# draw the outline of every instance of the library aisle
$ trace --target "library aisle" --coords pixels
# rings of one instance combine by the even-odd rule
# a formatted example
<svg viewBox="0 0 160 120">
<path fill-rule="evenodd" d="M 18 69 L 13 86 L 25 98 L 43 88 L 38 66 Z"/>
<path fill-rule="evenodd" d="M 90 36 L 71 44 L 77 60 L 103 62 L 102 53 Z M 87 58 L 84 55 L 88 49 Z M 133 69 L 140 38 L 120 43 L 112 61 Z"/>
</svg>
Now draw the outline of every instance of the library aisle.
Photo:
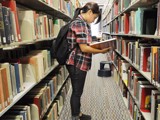
<svg viewBox="0 0 160 120">
<path fill-rule="evenodd" d="M 131 120 L 129 111 L 128 110 L 125 104 L 121 94 L 120 89 L 116 83 L 113 79 L 113 77 L 98 77 L 97 74 L 98 70 L 100 65 L 99 66 L 100 61 L 106 60 L 106 55 L 104 54 L 96 54 L 98 55 L 93 55 L 93 62 L 91 70 L 88 72 L 84 89 L 84 92 L 82 96 L 82 112 L 86 114 L 88 114 L 92 116 L 92 120 Z M 71 90 L 70 90 L 63 108 L 60 115 L 59 120 L 70 120 L 71 114 L 69 101 L 71 93 Z"/>
</svg>

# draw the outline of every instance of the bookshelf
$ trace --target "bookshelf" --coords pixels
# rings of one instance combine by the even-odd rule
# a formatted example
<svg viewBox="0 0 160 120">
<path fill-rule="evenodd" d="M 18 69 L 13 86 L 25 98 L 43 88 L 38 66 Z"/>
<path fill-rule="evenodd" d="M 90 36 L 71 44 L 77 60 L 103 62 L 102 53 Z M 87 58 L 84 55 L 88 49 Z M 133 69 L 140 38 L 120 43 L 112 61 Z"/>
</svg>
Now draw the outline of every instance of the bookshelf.
<svg viewBox="0 0 160 120">
<path fill-rule="evenodd" d="M 36 35 L 30 39 L 24 40 L 19 40 L 18 30 L 11 38 L 16 37 L 12 42 L 12 40 L 7 43 L 3 41 L 3 38 L 0 42 L 0 47 L 2 55 L 0 61 L 2 63 L 7 62 L 13 68 L 9 68 L 9 73 L 6 69 L 6 76 L 12 72 L 11 78 L 16 82 L 12 86 L 13 80 L 10 81 L 12 90 L 14 86 L 14 90 L 18 91 L 17 85 L 22 83 L 22 90 L 18 92 L 13 96 L 12 100 L 8 100 L 11 96 L 7 97 L 7 102 L 9 101 L 10 103 L 1 103 L 4 101 L 1 101 L 3 99 L 1 96 L 5 90 L 0 93 L 0 115 L 0 119 L 4 119 L 10 110 L 19 103 L 21 106 L 22 99 L 24 99 L 28 96 L 32 98 L 36 96 L 37 97 L 33 91 L 35 89 L 40 89 L 40 91 L 36 93 L 39 97 L 39 93 L 43 95 L 43 98 L 40 98 L 41 103 L 45 104 L 46 106 L 45 110 L 42 110 L 42 114 L 37 112 L 34 114 L 39 116 L 38 118 L 32 114 L 33 120 L 40 120 L 48 118 L 48 113 L 52 113 L 51 111 L 53 110 L 53 112 L 57 109 L 53 108 L 56 99 L 56 104 L 58 109 L 60 103 L 62 106 L 62 97 L 64 97 L 67 91 L 69 84 L 69 76 L 66 72 L 66 69 L 64 70 L 63 66 L 59 66 L 58 62 L 52 59 L 51 58 L 49 48 L 52 42 L 56 37 L 57 34 L 60 27 L 70 20 L 71 20 L 75 6 L 71 1 L 66 2 L 63 0 L 22 0 L 13 0 L 16 4 L 16 12 L 11 10 L 14 8 L 9 8 L 3 4 L 2 6 L 10 12 L 12 16 L 10 18 L 12 22 L 16 20 L 15 13 L 18 13 L 20 11 L 30 11 L 31 15 L 33 13 L 35 14 L 29 20 L 33 21 L 33 23 L 29 23 L 25 28 L 24 33 L 30 32 L 30 30 L 27 30 L 27 27 L 32 27 L 34 32 L 29 35 Z M 20 78 L 24 77 L 24 73 L 20 73 L 20 69 L 25 69 L 23 65 L 28 66 L 29 73 L 33 73 L 29 75 L 34 79 L 25 80 Z M 29 104 L 28 109 L 31 109 L 32 112 L 39 107 L 36 103 L 27 103 L 25 107 Z M 52 80 L 45 80 L 51 75 L 55 76 L 58 81 Z M 57 89 L 55 93 L 51 92 L 55 83 L 58 84 Z M 18 76 L 15 69 L 14 62 L 18 63 Z M 17 14 L 18 20 L 16 21 L 23 23 L 23 20 L 20 21 L 20 14 L 21 13 Z M 15 30 L 14 26 L 10 22 L 10 29 Z M 8 50 L 12 52 L 16 51 L 16 56 L 10 54 L 14 53 L 9 53 Z M 6 0 L 0 0 L 0 3 L 2 3 L 10 0 Z M 60 4 L 56 6 L 53 5 L 53 1 L 58 4 Z M 42 32 L 42 30 L 44 35 L 40 34 L 42 33 L 37 33 L 38 30 Z M 44 28 L 38 28 L 42 23 Z M 59 79 L 62 78 L 61 83 L 57 83 L 61 80 Z M 36 61 L 30 62 L 31 59 Z M 21 23 L 19 28 L 21 31 Z M 61 70 L 57 74 L 57 70 Z M 0 79 L 4 79 L 2 75 Z M 7 58 L 8 54 L 11 57 Z M 59 110 L 57 115 L 61 112 Z M 69 5 L 70 9 L 66 6 Z M 34 21 L 35 17 L 37 21 Z M 1 22 L 5 22 L 2 20 L 1 18 Z M 9 31 L 9 35 L 12 31 Z M 22 30 L 20 34 L 22 36 Z M 44 37 L 38 37 L 42 35 Z M 14 69 L 14 72 L 10 71 Z M 39 92 L 43 90 L 43 93 Z M 22 58 L 26 57 L 25 60 Z M 13 62 L 8 62 L 11 60 Z M 5 118 L 6 120 L 10 118 Z M 30 120 L 32 118 L 27 118 Z M 41 24 L 38 24 L 39 21 Z M 19 81 L 16 80 L 19 78 Z M 33 18 L 34 20 L 30 20 Z M 19 51 L 18 49 L 22 49 Z M 63 70 L 60 69 L 63 68 Z M 27 112 L 30 114 L 27 110 Z"/>
<path fill-rule="evenodd" d="M 28 93 L 32 88 L 36 86 L 39 82 L 37 83 L 31 82 L 28 82 L 24 83 L 25 90 L 21 92 L 14 97 L 13 102 L 2 111 L 0 113 L 0 117 L 5 113 L 15 104 L 24 96 L 27 94 L 25 93 Z M 47 71 L 42 79 L 43 79 L 52 71 L 57 67 L 58 67 L 58 63 L 56 62 L 57 63 L 53 66 Z"/>
<path fill-rule="evenodd" d="M 61 11 L 56 8 L 52 7 L 46 3 L 40 0 L 26 0 L 28 1 L 24 0 L 17 0 L 15 1 L 21 5 L 25 6 L 34 10 L 44 12 L 57 18 L 62 19 L 66 21 L 69 21 L 71 18 L 67 15 Z"/>
<path fill-rule="evenodd" d="M 153 95 L 155 91 L 160 92 L 159 73 L 159 52 L 158 54 L 159 48 L 159 38 L 160 40 L 159 31 L 159 26 L 160 22 L 159 15 L 159 11 L 160 0 L 154 0 L 151 1 L 147 0 L 111 0 L 111 6 L 105 8 L 103 14 L 103 32 L 111 33 L 110 34 L 112 37 L 117 38 L 117 48 L 113 53 L 113 65 L 116 72 L 115 76 L 117 75 L 120 77 L 116 77 L 119 85 L 123 94 L 124 90 L 127 94 L 127 95 L 123 97 L 127 98 L 127 103 L 125 99 L 125 102 L 127 107 L 130 112 L 132 119 L 140 119 L 147 120 L 160 119 L 160 116 L 155 112 L 159 112 L 158 107 L 154 107 L 159 103 L 152 102 L 159 100 L 157 93 L 155 96 Z M 146 106 L 142 106 L 142 101 L 147 99 L 146 96 L 150 97 L 151 102 L 148 104 L 152 105 L 148 108 L 146 108 L 147 104 L 145 100 L 144 102 Z M 147 14 L 155 14 L 154 17 L 148 17 Z M 149 33 L 146 28 L 153 29 Z M 144 80 L 144 82 L 141 82 L 141 79 Z M 143 89 L 145 91 L 142 93 Z M 141 95 L 142 97 L 138 97 Z"/>
</svg>

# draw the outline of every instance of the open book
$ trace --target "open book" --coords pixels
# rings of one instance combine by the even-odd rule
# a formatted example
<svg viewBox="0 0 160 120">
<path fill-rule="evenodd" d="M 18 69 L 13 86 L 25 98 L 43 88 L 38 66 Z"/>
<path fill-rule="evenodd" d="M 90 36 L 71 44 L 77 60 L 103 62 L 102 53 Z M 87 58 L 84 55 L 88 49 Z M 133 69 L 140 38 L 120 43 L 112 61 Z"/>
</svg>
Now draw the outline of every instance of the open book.
<svg viewBox="0 0 160 120">
<path fill-rule="evenodd" d="M 112 39 L 103 40 L 105 41 L 95 42 L 91 43 L 90 46 L 94 48 L 100 49 L 109 48 L 107 47 L 112 47 L 113 50 L 115 47 L 116 38 L 110 38 Z"/>
</svg>

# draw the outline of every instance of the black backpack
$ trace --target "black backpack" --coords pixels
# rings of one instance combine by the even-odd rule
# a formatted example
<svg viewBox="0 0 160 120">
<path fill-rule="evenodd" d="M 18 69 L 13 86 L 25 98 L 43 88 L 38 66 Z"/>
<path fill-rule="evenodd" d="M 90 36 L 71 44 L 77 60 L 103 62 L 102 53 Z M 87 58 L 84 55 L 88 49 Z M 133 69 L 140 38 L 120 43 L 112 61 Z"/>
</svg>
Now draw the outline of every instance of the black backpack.
<svg viewBox="0 0 160 120">
<path fill-rule="evenodd" d="M 56 39 L 54 40 L 53 41 L 51 49 L 51 56 L 52 58 L 57 60 L 60 65 L 65 65 L 67 58 L 68 60 L 69 55 L 73 49 L 77 47 L 75 45 L 75 47 L 71 49 L 69 49 L 69 43 L 68 45 L 67 35 L 70 25 L 73 20 L 71 20 L 71 21 L 66 24 L 67 25 L 62 26 L 60 30 Z"/>
</svg>

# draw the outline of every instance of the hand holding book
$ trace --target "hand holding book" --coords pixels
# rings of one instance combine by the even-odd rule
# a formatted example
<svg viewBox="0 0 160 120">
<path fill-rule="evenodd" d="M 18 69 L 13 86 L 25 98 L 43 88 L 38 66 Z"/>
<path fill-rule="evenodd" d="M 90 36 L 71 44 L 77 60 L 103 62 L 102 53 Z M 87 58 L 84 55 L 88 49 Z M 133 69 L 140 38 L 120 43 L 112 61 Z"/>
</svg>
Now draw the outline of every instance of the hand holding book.
<svg viewBox="0 0 160 120">
<path fill-rule="evenodd" d="M 102 50 L 102 53 L 105 53 L 110 51 L 111 49 L 112 51 L 112 47 L 108 47 L 100 50 Z"/>
</svg>

